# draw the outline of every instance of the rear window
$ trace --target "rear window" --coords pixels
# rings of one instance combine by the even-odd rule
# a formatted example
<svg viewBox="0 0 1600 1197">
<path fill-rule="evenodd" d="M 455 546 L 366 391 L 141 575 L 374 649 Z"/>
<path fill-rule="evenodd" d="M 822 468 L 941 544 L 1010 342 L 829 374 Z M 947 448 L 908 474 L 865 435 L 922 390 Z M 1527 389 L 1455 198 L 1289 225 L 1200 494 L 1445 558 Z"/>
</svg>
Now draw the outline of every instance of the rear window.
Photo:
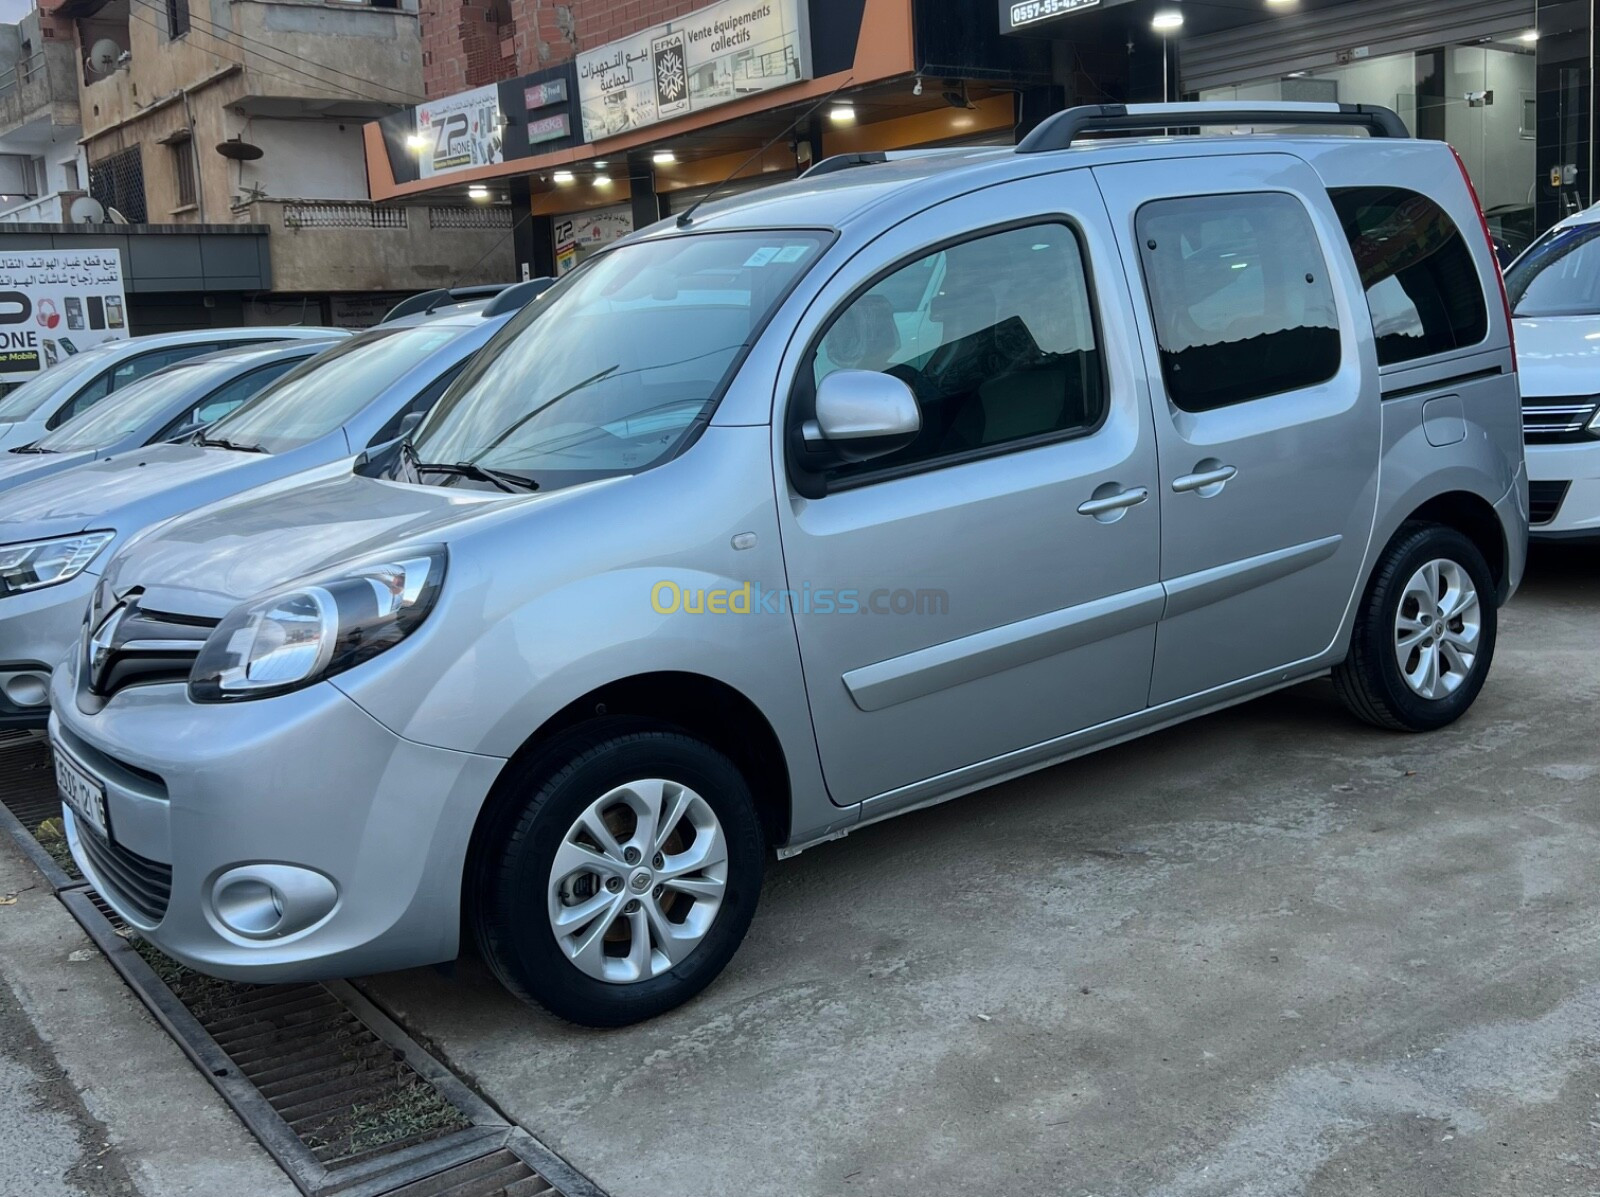
<svg viewBox="0 0 1600 1197">
<path fill-rule="evenodd" d="M 1477 345 L 1488 335 L 1488 311 L 1480 277 L 1469 247 L 1457 225 L 1436 202 L 1412 190 L 1388 187 L 1330 189 L 1330 194 L 1356 262 L 1366 293 L 1381 365 L 1391 365 Z"/>
</svg>

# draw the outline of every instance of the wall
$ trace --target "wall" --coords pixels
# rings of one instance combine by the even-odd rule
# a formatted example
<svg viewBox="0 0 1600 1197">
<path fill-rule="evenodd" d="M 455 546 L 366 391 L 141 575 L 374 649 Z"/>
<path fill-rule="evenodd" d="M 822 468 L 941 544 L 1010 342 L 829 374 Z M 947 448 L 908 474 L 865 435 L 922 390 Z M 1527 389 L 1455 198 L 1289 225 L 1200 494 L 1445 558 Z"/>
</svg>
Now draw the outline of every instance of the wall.
<svg viewBox="0 0 1600 1197">
<path fill-rule="evenodd" d="M 1484 208 L 1532 203 L 1537 183 L 1535 141 L 1522 136 L 1522 98 L 1535 96 L 1535 60 L 1533 54 L 1519 54 L 1482 47 L 1452 47 L 1447 54 L 1446 81 L 1446 137 L 1467 162 Z M 1463 97 L 1477 91 L 1493 91 L 1495 103 L 1474 109 Z"/>
<path fill-rule="evenodd" d="M 285 120 L 257 117 L 243 123 L 244 138 L 264 151 L 263 159 L 234 168 L 246 186 L 254 182 L 273 198 L 326 199 L 367 199 L 367 187 L 361 124 L 357 121 L 313 120 Z"/>
</svg>

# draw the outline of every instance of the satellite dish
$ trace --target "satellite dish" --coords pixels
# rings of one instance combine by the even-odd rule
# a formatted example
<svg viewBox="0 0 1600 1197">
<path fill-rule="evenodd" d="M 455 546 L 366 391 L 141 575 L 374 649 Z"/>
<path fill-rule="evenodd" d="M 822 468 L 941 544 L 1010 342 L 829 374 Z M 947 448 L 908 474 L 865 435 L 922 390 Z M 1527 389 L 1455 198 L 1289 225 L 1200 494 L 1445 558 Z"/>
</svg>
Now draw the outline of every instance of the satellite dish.
<svg viewBox="0 0 1600 1197">
<path fill-rule="evenodd" d="M 107 216 L 104 206 L 94 198 L 86 195 L 73 200 L 69 209 L 69 218 L 72 223 L 85 223 L 98 224 L 106 222 Z"/>
<path fill-rule="evenodd" d="M 111 223 L 119 225 L 126 225 L 130 224 L 129 220 L 115 207 L 107 207 L 107 213 L 110 218 Z"/>
<path fill-rule="evenodd" d="M 119 60 L 124 53 L 121 46 L 111 38 L 102 38 L 93 43 L 86 59 L 86 64 L 93 73 L 106 76 L 116 69 Z"/>
<path fill-rule="evenodd" d="M 243 142 L 241 137 L 234 137 L 216 146 L 216 151 L 226 158 L 242 162 L 258 160 L 264 156 L 264 151 L 259 147 L 250 143 Z"/>
</svg>

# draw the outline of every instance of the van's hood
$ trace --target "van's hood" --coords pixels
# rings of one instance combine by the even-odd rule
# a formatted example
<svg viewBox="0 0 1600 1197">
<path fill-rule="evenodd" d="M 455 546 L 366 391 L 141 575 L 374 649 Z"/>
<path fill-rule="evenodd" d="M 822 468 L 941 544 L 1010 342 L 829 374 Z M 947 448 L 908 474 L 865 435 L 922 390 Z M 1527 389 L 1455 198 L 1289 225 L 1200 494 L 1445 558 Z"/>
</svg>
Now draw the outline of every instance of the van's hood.
<svg viewBox="0 0 1600 1197">
<path fill-rule="evenodd" d="M 1515 323 L 1518 363 L 1522 395 L 1529 398 L 1600 395 L 1600 315 L 1576 316 L 1519 318 Z"/>
<path fill-rule="evenodd" d="M 0 543 L 75 533 L 93 528 L 123 531 L 140 528 L 223 496 L 212 493 L 206 481 L 235 471 L 263 474 L 262 481 L 284 469 L 274 457 L 189 444 L 165 444 L 145 447 L 0 491 Z"/>
<path fill-rule="evenodd" d="M 98 454 L 96 450 L 82 450 L 74 452 L 39 454 L 23 454 L 0 450 L 0 492 L 8 491 L 20 485 L 53 475 L 94 460 Z"/>
<path fill-rule="evenodd" d="M 107 571 L 117 592 L 136 586 L 143 587 L 148 607 L 181 614 L 220 617 L 241 602 L 338 563 L 381 553 L 407 541 L 424 540 L 477 515 L 490 515 L 524 503 L 545 501 L 538 494 L 514 499 L 496 492 L 391 483 L 350 473 L 347 465 L 337 478 L 308 475 L 253 490 L 167 524 L 135 542 Z"/>
</svg>

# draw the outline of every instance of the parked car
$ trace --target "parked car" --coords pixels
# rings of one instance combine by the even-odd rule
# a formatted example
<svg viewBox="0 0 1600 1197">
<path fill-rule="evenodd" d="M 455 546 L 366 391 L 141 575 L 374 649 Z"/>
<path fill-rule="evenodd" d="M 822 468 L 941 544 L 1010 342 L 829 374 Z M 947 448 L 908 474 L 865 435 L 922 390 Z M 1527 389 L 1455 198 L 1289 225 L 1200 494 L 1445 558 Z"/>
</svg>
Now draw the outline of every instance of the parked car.
<svg viewBox="0 0 1600 1197">
<path fill-rule="evenodd" d="M 1505 277 L 1514 311 L 1517 352 L 1520 364 L 1533 537 L 1540 539 L 1600 539 L 1600 205 L 1558 223 L 1519 258 Z"/>
<path fill-rule="evenodd" d="M 521 284 L 490 301 L 462 304 L 386 324 L 345 340 L 295 368 L 188 443 L 150 446 L 0 492 L 0 705 L 0 728 L 44 727 L 48 714 L 48 674 L 72 646 L 107 551 L 158 523 L 216 500 L 271 483 L 293 486 L 295 475 L 345 459 L 397 438 L 428 409 L 471 356 L 510 318 L 528 295 Z"/>
<path fill-rule="evenodd" d="M 38 440 L 0 454 L 0 492 L 96 460 L 106 460 L 139 447 L 184 439 L 222 418 L 287 371 L 349 334 L 331 334 L 326 341 L 297 340 L 230 350 L 187 359 L 134 382 Z"/>
<path fill-rule="evenodd" d="M 1409 140 L 1393 112 L 1333 104 L 1072 109 L 1045 122 L 1020 145 L 858 166 L 829 159 L 801 180 L 683 214 L 599 253 L 496 335 L 410 440 L 266 501 L 257 492 L 168 523 L 115 555 L 96 588 L 82 642 L 53 676 L 53 732 L 71 850 L 105 900 L 167 953 L 204 972 L 265 982 L 385 970 L 452 958 L 463 919 L 510 990 L 580 1024 L 619 1025 L 662 1012 L 701 990 L 729 961 L 753 917 L 769 849 L 785 857 L 873 822 L 1329 672 L 1355 715 L 1388 730 L 1427 732 L 1461 717 L 1483 686 L 1495 647 L 1497 610 L 1518 584 L 1526 551 L 1526 493 L 1510 318 L 1470 184 L 1443 143 Z M 1361 124 L 1379 138 L 1241 136 L 1082 141 L 1083 134 L 1216 124 Z"/>
<path fill-rule="evenodd" d="M 85 412 L 113 392 L 164 367 L 186 359 L 227 349 L 292 339 L 324 340 L 340 334 L 341 330 L 298 326 L 266 326 L 246 328 L 212 329 L 148 335 L 102 343 L 60 363 L 0 398 L 0 450 L 31 443 Z"/>
</svg>

